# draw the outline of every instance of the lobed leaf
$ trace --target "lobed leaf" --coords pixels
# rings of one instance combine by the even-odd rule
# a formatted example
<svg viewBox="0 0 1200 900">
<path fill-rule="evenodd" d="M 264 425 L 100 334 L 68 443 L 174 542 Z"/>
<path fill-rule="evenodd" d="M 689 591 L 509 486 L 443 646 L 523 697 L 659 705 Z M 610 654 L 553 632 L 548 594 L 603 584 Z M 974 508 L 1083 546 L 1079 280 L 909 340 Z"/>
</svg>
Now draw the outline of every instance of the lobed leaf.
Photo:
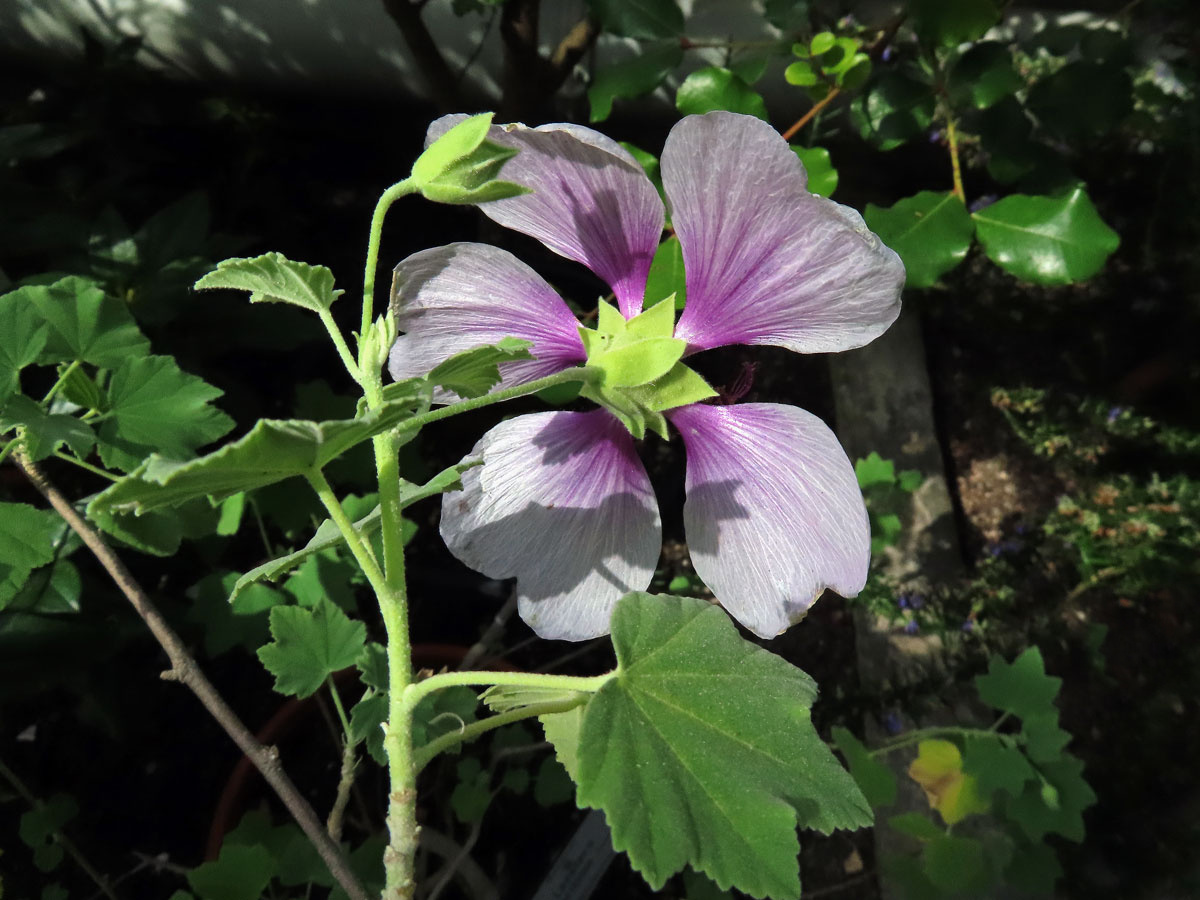
<svg viewBox="0 0 1200 900">
<path fill-rule="evenodd" d="M 20 304 L 36 309 L 48 326 L 46 341 L 38 361 L 47 364 L 65 361 L 81 360 L 103 368 L 116 368 L 128 358 L 145 355 L 149 350 L 149 342 L 141 333 L 124 303 L 107 295 L 95 283 L 80 277 L 70 276 L 48 285 L 28 285 L 9 294 Z"/>
<path fill-rule="evenodd" d="M 756 896 L 793 897 L 799 895 L 797 824 L 823 832 L 866 825 L 872 820 L 869 805 L 812 726 L 810 709 L 817 690 L 809 676 L 766 651 L 742 640 L 725 613 L 701 600 L 633 593 L 619 601 L 611 621 L 619 671 L 585 706 L 578 748 L 578 803 L 605 811 L 616 849 L 627 851 L 632 863 L 656 889 L 685 864 L 705 873 L 723 888 L 733 885 Z"/>
<path fill-rule="evenodd" d="M 1047 675 L 1040 650 L 1036 646 L 1028 648 L 1010 664 L 995 654 L 989 660 L 988 673 L 974 678 L 980 698 L 991 706 L 1024 719 L 1047 713 L 1056 713 L 1053 703 L 1062 682 L 1060 678 Z"/>
<path fill-rule="evenodd" d="M 277 252 L 270 252 L 253 258 L 231 258 L 218 263 L 216 269 L 204 276 L 195 283 L 195 290 L 226 289 L 250 291 L 250 303 L 269 302 L 284 303 L 301 307 L 318 313 L 327 311 L 342 292 L 334 289 L 334 275 L 328 268 L 290 260 Z"/>
<path fill-rule="evenodd" d="M 53 511 L 39 509 L 24 503 L 0 502 L 0 610 L 8 605 L 34 569 L 54 561 L 54 542 L 61 526 L 61 520 Z"/>
<path fill-rule="evenodd" d="M 282 694 L 306 697 L 315 692 L 333 672 L 353 665 L 363 652 L 366 641 L 366 630 L 363 623 L 350 620 L 334 603 L 325 601 L 313 609 L 291 606 L 274 606 L 270 613 L 270 629 L 273 641 L 258 649 L 259 660 L 275 678 L 274 689 Z"/>
<path fill-rule="evenodd" d="M 33 364 L 40 358 L 49 334 L 49 325 L 40 315 L 36 307 L 23 302 L 19 292 L 11 292 L 0 296 L 0 404 L 19 389 L 19 376 L 22 369 Z"/>
</svg>

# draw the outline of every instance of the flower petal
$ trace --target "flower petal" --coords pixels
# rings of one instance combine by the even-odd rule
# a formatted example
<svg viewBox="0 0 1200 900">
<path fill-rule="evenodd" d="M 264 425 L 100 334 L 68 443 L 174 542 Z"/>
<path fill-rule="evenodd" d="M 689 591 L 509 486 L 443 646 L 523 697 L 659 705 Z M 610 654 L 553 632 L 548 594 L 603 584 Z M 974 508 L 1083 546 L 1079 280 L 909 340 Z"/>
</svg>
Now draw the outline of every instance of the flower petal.
<svg viewBox="0 0 1200 900">
<path fill-rule="evenodd" d="M 396 380 L 423 375 L 454 354 L 475 347 L 494 344 L 508 335 L 532 341 L 531 359 L 500 364 L 504 387 L 520 384 L 560 371 L 586 359 L 576 320 L 567 305 L 539 275 L 509 252 L 485 244 L 457 243 L 415 253 L 396 265 L 392 303 L 399 330 L 405 332 L 392 346 L 388 369 Z M 440 403 L 452 398 L 453 394 L 438 398 Z"/>
<path fill-rule="evenodd" d="M 560 122 L 533 128 L 518 124 L 491 127 L 488 139 L 521 151 L 503 167 L 501 178 L 531 188 L 533 193 L 480 205 L 480 210 L 499 224 L 536 238 L 557 253 L 586 265 L 612 287 L 622 313 L 628 318 L 641 311 L 647 275 L 663 229 L 664 211 L 656 190 L 634 158 L 613 140 L 591 129 Z M 448 116 L 431 123 L 427 144 L 461 120 L 462 116 Z"/>
<path fill-rule="evenodd" d="M 493 578 L 517 577 L 520 616 L 543 638 L 582 640 L 608 633 L 611 611 L 620 596 L 649 586 L 661 549 L 661 527 L 655 495 L 628 432 L 610 413 L 600 410 L 585 413 L 549 412 L 519 416 L 494 426 L 476 445 L 471 454 L 484 463 L 463 473 L 464 490 L 443 496 L 441 534 L 451 552 L 465 564 Z"/>
<path fill-rule="evenodd" d="M 856 211 L 807 192 L 807 177 L 796 155 L 769 124 L 750 116 L 717 112 L 684 118 L 672 129 L 661 157 L 662 178 L 684 257 L 688 300 L 675 333 L 697 350 L 736 343 L 777 345 L 800 352 L 828 352 L 862 346 L 881 334 L 897 318 L 905 275 L 900 258 L 869 231 Z"/>
<path fill-rule="evenodd" d="M 800 619 L 826 586 L 849 598 L 865 586 L 870 555 L 870 532 L 867 514 L 854 470 L 833 433 L 818 417 L 796 407 L 753 402 L 734 406 L 692 405 L 666 413 L 683 437 L 687 454 L 685 526 L 688 545 L 696 571 L 728 612 L 762 638 L 773 637 Z"/>
</svg>

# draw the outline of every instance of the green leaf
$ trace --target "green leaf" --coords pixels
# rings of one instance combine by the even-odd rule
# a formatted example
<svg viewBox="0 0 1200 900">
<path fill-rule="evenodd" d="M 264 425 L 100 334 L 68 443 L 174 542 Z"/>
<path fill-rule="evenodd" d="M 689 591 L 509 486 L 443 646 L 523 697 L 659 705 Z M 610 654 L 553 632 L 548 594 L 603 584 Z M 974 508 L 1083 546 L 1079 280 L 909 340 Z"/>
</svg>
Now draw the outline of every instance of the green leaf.
<svg viewBox="0 0 1200 900">
<path fill-rule="evenodd" d="M 1119 236 L 1102 221 L 1083 188 L 1077 188 L 1063 197 L 1011 195 L 973 214 L 979 238 L 988 257 L 1007 272 L 1021 279 L 1041 284 L 1063 284 L 1085 280 L 1098 272 L 1119 243 Z"/>
<path fill-rule="evenodd" d="M 185 592 L 193 602 L 187 616 L 188 620 L 202 625 L 205 652 L 210 657 L 218 656 L 240 646 L 254 651 L 269 639 L 269 609 L 288 603 L 287 595 L 265 585 L 256 585 L 233 601 L 229 596 L 231 587 L 238 574 L 232 572 L 214 572 L 203 578 Z"/>
<path fill-rule="evenodd" d="M 573 781 L 578 782 L 579 776 L 579 746 L 586 704 L 561 713 L 542 715 L 539 719 L 547 739 L 554 746 L 556 759 L 562 764 Z"/>
<path fill-rule="evenodd" d="M 283 590 L 288 594 L 302 607 L 313 608 L 328 600 L 344 610 L 353 612 L 355 608 L 355 592 L 350 581 L 359 574 L 355 564 L 335 553 L 327 552 L 309 556 L 301 566 L 294 570 L 283 585 Z"/>
<path fill-rule="evenodd" d="M 975 45 L 955 63 L 948 80 L 951 97 L 961 103 L 969 103 L 978 109 L 988 108 L 1001 99 L 1024 87 L 1024 81 L 1014 68 L 1012 54 L 1006 45 L 997 41 L 985 41 Z"/>
<path fill-rule="evenodd" d="M 33 850 L 34 865 L 42 872 L 49 872 L 56 868 L 62 860 L 64 851 L 56 836 L 67 822 L 78 814 L 78 805 L 72 797 L 59 792 L 43 803 L 39 803 L 21 816 L 18 828 L 19 838 Z"/>
<path fill-rule="evenodd" d="M 686 864 L 704 872 L 723 888 L 732 884 L 751 894 L 793 898 L 799 894 L 797 824 L 824 832 L 871 823 L 870 807 L 813 728 L 809 709 L 817 691 L 809 676 L 766 651 L 742 640 L 725 613 L 702 600 L 632 593 L 618 602 L 611 624 L 619 671 L 586 704 L 579 743 L 578 798 L 581 805 L 602 809 L 612 830 L 614 848 L 628 852 L 631 862 L 656 890 Z"/>
<path fill-rule="evenodd" d="M 1039 842 L 1046 833 L 1057 833 L 1076 843 L 1083 841 L 1085 833 L 1082 812 L 1096 801 L 1096 796 L 1082 776 L 1083 763 L 1071 754 L 1063 754 L 1062 758 L 1054 762 L 1041 764 L 1038 769 L 1050 787 L 1057 802 L 1057 809 L 1046 804 L 1043 787 L 1036 784 L 1029 784 L 1022 795 L 1010 803 L 1007 808 L 1008 817 L 1018 824 L 1032 842 Z"/>
<path fill-rule="evenodd" d="M 99 426 L 100 440 L 118 449 L 122 455 L 102 452 L 106 463 L 128 469 L 135 468 L 146 456 L 155 451 L 170 458 L 185 459 L 192 457 L 196 449 L 227 434 L 234 426 L 233 419 L 209 403 L 224 393 L 198 377 L 182 371 L 170 356 L 147 356 L 126 360 L 112 375 L 106 391 L 105 406 L 108 412 Z"/>
<path fill-rule="evenodd" d="M 1110 133 L 1132 109 L 1132 82 L 1122 65 L 1081 60 L 1072 62 L 1035 84 L 1028 94 L 1027 107 L 1050 132 L 1078 142 Z"/>
<path fill-rule="evenodd" d="M 429 383 L 454 392 L 464 398 L 474 398 L 484 395 L 500 382 L 501 374 L 498 367 L 499 363 L 533 358 L 529 352 L 532 342 L 507 336 L 495 345 L 475 348 L 457 353 L 437 366 L 428 376 Z"/>
<path fill-rule="evenodd" d="M 1018 846 L 1015 850 L 1004 876 L 1006 882 L 1019 890 L 1038 895 L 1052 895 L 1057 881 L 1064 873 L 1053 848 L 1043 843 L 1036 843 L 1031 845 Z"/>
<path fill-rule="evenodd" d="M 851 106 L 851 117 L 863 138 L 872 142 L 882 151 L 891 150 L 914 138 L 923 135 L 932 123 L 934 111 L 933 94 L 928 86 L 902 74 L 888 71 L 881 74 L 873 88 L 865 95 L 856 99 Z"/>
<path fill-rule="evenodd" d="M 875 808 L 891 806 L 895 802 L 897 790 L 897 784 L 894 776 L 888 767 L 871 756 L 865 746 L 849 730 L 836 725 L 832 731 L 832 737 L 836 746 L 846 759 L 850 773 L 869 804 Z"/>
<path fill-rule="evenodd" d="M 355 742 L 365 742 L 367 750 L 374 760 L 382 766 L 387 766 L 387 758 L 383 745 L 384 733 L 383 726 L 388 717 L 388 697 L 386 693 L 373 693 L 362 698 L 350 711 L 350 739 Z"/>
<path fill-rule="evenodd" d="M 491 773 L 484 769 L 478 760 L 473 757 L 466 757 L 459 762 L 456 769 L 458 781 L 450 796 L 450 806 L 459 822 L 470 823 L 479 822 L 493 798 L 489 782 Z"/>
<path fill-rule="evenodd" d="M 951 47 L 978 39 L 1000 19 L 1000 8 L 994 0 L 912 0 L 909 10 L 914 20 L 914 28 L 923 41 L 936 46 Z"/>
<path fill-rule="evenodd" d="M 274 687 L 277 692 L 302 698 L 313 694 L 333 672 L 355 664 L 365 646 L 366 632 L 364 623 L 352 621 L 333 603 L 326 601 L 311 610 L 300 607 L 276 606 L 270 610 L 270 628 L 274 641 L 259 649 L 258 655 L 263 664 L 276 678 Z"/>
<path fill-rule="evenodd" d="M 276 863 L 271 853 L 261 845 L 233 845 L 225 844 L 217 860 L 204 863 L 187 873 L 187 881 L 200 900 L 258 900 L 276 872 Z"/>
<path fill-rule="evenodd" d="M 355 663 L 361 674 L 363 683 L 381 692 L 386 692 L 388 688 L 388 665 L 385 647 L 375 642 L 368 641 L 359 657 Z"/>
<path fill-rule="evenodd" d="M 917 470 L 905 470 L 899 473 L 897 480 L 897 485 L 901 491 L 908 493 L 913 493 L 924 483 L 925 479 L 923 474 Z"/>
<path fill-rule="evenodd" d="M 565 803 L 574 799 L 575 786 L 564 766 L 555 757 L 547 756 L 540 765 L 534 780 L 533 798 L 538 805 L 545 808 Z"/>
<path fill-rule="evenodd" d="M 838 185 L 838 174 L 832 165 L 829 152 L 825 148 L 817 147 L 804 147 L 792 144 L 792 149 L 801 161 L 807 174 L 807 186 L 809 191 L 824 197 L 830 197 Z"/>
<path fill-rule="evenodd" d="M 455 731 L 459 731 L 466 725 L 475 721 L 479 700 L 475 691 L 466 686 L 456 686 L 424 696 L 413 711 L 413 744 L 418 748 L 443 735 Z"/>
<path fill-rule="evenodd" d="M 1014 797 L 1020 796 L 1026 784 L 1037 778 L 1036 773 L 1021 751 L 995 738 L 982 737 L 965 743 L 963 769 L 966 774 L 974 777 L 979 794 L 984 798 L 991 798 L 996 791 L 1003 790 Z"/>
<path fill-rule="evenodd" d="M 1052 762 L 1060 758 L 1063 750 L 1071 740 L 1071 735 L 1059 726 L 1059 719 L 1057 711 L 1029 715 L 1022 720 L 1022 733 L 1024 737 L 1026 754 L 1036 763 Z"/>
<path fill-rule="evenodd" d="M 674 300 L 673 305 L 676 310 L 683 310 L 686 300 L 686 279 L 681 247 L 678 238 L 673 235 L 657 247 L 649 272 L 645 292 L 646 308 L 651 308 L 664 300 L 673 296 Z"/>
<path fill-rule="evenodd" d="M 149 343 L 141 333 L 125 305 L 118 299 L 106 296 L 103 290 L 94 283 L 83 278 L 71 276 L 48 285 L 27 285 L 7 296 L 16 297 L 19 304 L 33 307 L 49 325 L 45 346 L 39 358 L 42 363 L 81 360 L 103 368 L 115 368 L 130 357 L 145 355 L 149 350 Z"/>
<path fill-rule="evenodd" d="M 654 90 L 682 61 L 683 51 L 676 39 L 641 48 L 638 54 L 630 59 L 606 66 L 598 71 L 587 92 L 590 108 L 590 122 L 595 123 L 607 119 L 611 112 L 614 99 L 634 98 Z"/>
<path fill-rule="evenodd" d="M 888 818 L 888 825 L 897 832 L 910 836 L 923 842 L 937 840 L 944 837 L 946 833 L 944 829 L 935 824 L 929 817 L 916 812 L 910 812 Z"/>
<path fill-rule="evenodd" d="M 886 209 L 868 203 L 863 217 L 871 230 L 877 233 L 881 240 L 899 254 L 905 265 L 907 286 L 913 288 L 931 287 L 941 276 L 961 263 L 968 253 L 974 236 L 975 226 L 961 199 L 950 192 L 923 191 Z"/>
<path fill-rule="evenodd" d="M 652 154 L 631 143 L 623 141 L 619 145 L 631 154 L 653 184 L 661 197 L 665 197 L 661 176 L 660 164 L 658 158 Z M 649 291 L 646 296 L 650 296 Z"/>
<path fill-rule="evenodd" d="M 983 844 L 973 838 L 943 835 L 925 845 L 923 852 L 923 859 L 926 873 L 933 884 L 945 891 L 965 893 L 970 896 L 980 896 L 979 891 L 986 886 L 987 872 Z"/>
<path fill-rule="evenodd" d="M 62 522 L 54 512 L 35 508 L 27 504 L 0 502 L 0 610 L 8 605 L 34 569 L 53 561 L 55 554 L 55 540 Z"/>
<path fill-rule="evenodd" d="M 25 447 L 31 459 L 36 462 L 51 455 L 61 446 L 66 445 L 79 457 L 86 457 L 97 439 L 91 427 L 71 415 L 59 414 L 48 414 L 41 405 L 21 394 L 10 396 L 0 412 L 0 433 L 21 426 L 25 428 Z"/>
<path fill-rule="evenodd" d="M 137 515 L 130 512 L 116 511 L 100 505 L 92 506 L 87 507 L 87 518 L 102 531 L 138 551 L 162 557 L 172 556 L 178 551 L 183 535 L 183 524 L 176 510 L 156 510 Z"/>
<path fill-rule="evenodd" d="M 684 26 L 683 13 L 676 0 L 588 0 L 588 6 L 606 31 L 619 36 L 642 39 L 654 39 L 674 37 L 682 33 Z"/>
<path fill-rule="evenodd" d="M 79 612 L 79 599 L 82 592 L 82 580 L 77 568 L 69 559 L 58 558 L 53 564 L 34 570 L 8 606 L 11 611 L 20 611 L 44 615 Z M 0 608 L 4 608 L 4 603 L 0 601 Z"/>
<path fill-rule="evenodd" d="M 820 83 L 820 78 L 810 62 L 806 60 L 801 60 L 792 63 L 787 66 L 784 73 L 785 80 L 790 84 L 801 87 L 811 87 Z"/>
<path fill-rule="evenodd" d="M 974 678 L 980 698 L 991 706 L 1022 718 L 1048 713 L 1055 713 L 1053 703 L 1061 685 L 1061 679 L 1046 675 L 1043 659 L 1039 649 L 1035 646 L 1027 649 L 1010 664 L 995 654 L 989 660 L 988 673 Z"/>
<path fill-rule="evenodd" d="M 872 451 L 867 457 L 858 459 L 855 464 L 855 471 L 858 484 L 861 489 L 865 490 L 876 485 L 893 485 L 896 479 L 893 462 L 882 458 L 876 451 Z"/>
<path fill-rule="evenodd" d="M 217 268 L 197 281 L 195 285 L 196 290 L 213 289 L 249 290 L 251 303 L 268 302 L 291 304 L 316 312 L 328 311 L 334 302 L 343 292 L 334 289 L 334 275 L 328 268 L 290 260 L 277 252 L 270 252 L 254 258 L 231 258 L 218 263 Z"/>
<path fill-rule="evenodd" d="M 768 115 L 762 96 L 741 78 L 726 68 L 711 66 L 691 73 L 677 89 L 675 101 L 676 107 L 682 115 L 702 114 L 716 110 L 724 110 L 768 120 Z"/>
<path fill-rule="evenodd" d="M 183 462 L 153 455 L 134 471 L 98 495 L 88 507 L 90 517 L 96 509 L 143 512 L 168 506 L 177 506 L 189 500 L 207 496 L 219 501 L 239 492 L 270 485 L 324 466 L 353 446 L 395 426 L 408 417 L 410 405 L 398 400 L 353 420 L 314 422 L 290 420 L 261 420 L 243 437 L 199 459 Z"/>
<path fill-rule="evenodd" d="M 22 301 L 20 292 L 11 292 L 0 296 L 0 404 L 19 389 L 19 375 L 22 369 L 36 362 L 41 355 L 49 333 L 49 327 L 35 307 Z"/>
</svg>

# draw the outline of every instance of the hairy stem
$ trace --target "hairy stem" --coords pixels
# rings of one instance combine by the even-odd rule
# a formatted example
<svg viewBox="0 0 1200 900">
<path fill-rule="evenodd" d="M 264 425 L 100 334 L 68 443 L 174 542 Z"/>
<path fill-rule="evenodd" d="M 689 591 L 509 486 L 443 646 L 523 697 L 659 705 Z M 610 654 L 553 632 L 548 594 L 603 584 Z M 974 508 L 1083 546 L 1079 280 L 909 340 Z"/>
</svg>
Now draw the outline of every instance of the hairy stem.
<svg viewBox="0 0 1200 900">
<path fill-rule="evenodd" d="M 92 552 L 146 624 L 169 658 L 172 667 L 162 675 L 166 679 L 178 681 L 190 689 L 236 744 L 259 770 L 314 845 L 336 880 L 353 900 L 367 900 L 367 894 L 354 875 L 340 849 L 323 828 L 314 810 L 283 770 L 277 749 L 260 744 L 205 676 L 182 642 L 120 559 L 97 532 L 79 514 L 65 497 L 24 454 L 17 453 L 17 464 L 32 483 Z"/>
<path fill-rule="evenodd" d="M 415 768 L 419 771 L 441 752 L 459 744 L 470 742 L 490 731 L 518 721 L 543 715 L 565 712 L 585 704 L 590 697 L 585 693 L 579 693 L 572 696 L 556 700 L 533 704 L 493 715 L 481 720 L 466 725 L 460 730 L 449 732 L 434 739 L 417 750 L 415 754 Z"/>
<path fill-rule="evenodd" d="M 319 316 L 335 346 L 335 347 L 347 370 L 355 382 L 361 382 L 361 377 L 358 365 L 340 329 L 333 318 L 332 314 L 328 309 L 322 308 L 319 312 Z"/>
<path fill-rule="evenodd" d="M 409 179 L 404 179 L 385 190 L 378 200 L 372 216 L 370 227 L 364 278 L 361 331 L 360 331 L 360 352 L 362 347 L 362 337 L 366 335 L 373 322 L 373 305 L 374 289 L 383 221 L 391 205 L 398 199 L 417 190 Z M 368 399 L 375 403 L 379 401 L 371 395 L 370 389 L 367 385 L 373 381 L 378 384 L 378 373 L 368 373 L 360 370 L 359 381 L 367 392 Z M 359 366 L 364 363 L 360 353 Z"/>
<path fill-rule="evenodd" d="M 615 671 L 596 676 L 570 676 L 539 673 L 472 671 L 457 671 L 437 674 L 424 679 L 408 687 L 405 692 L 405 700 L 413 708 L 427 695 L 436 691 L 455 686 L 515 686 L 579 692 L 585 694 L 595 693 L 616 675 Z"/>
</svg>

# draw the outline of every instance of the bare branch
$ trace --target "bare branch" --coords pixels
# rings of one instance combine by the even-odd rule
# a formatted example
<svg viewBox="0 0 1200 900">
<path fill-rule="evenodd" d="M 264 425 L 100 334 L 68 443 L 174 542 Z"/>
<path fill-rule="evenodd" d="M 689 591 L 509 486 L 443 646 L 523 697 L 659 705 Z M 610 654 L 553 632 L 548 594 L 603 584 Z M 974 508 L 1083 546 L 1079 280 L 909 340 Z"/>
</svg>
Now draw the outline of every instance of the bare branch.
<svg viewBox="0 0 1200 900">
<path fill-rule="evenodd" d="M 422 3 L 414 3 L 409 0 L 383 0 L 384 9 L 397 26 L 418 68 L 424 77 L 432 99 L 443 113 L 461 112 L 461 100 L 456 89 L 458 79 L 439 50 L 432 36 L 421 17 Z"/>
<path fill-rule="evenodd" d="M 353 900 L 368 900 L 368 896 L 355 877 L 339 847 L 325 831 L 311 806 L 300 793 L 283 770 L 277 749 L 260 744 L 205 676 L 182 642 L 126 567 L 97 531 L 84 520 L 69 502 L 22 451 L 15 456 L 17 464 L 32 483 L 92 552 L 146 624 L 169 658 L 172 667 L 162 677 L 181 682 L 191 690 L 246 756 L 259 770 L 311 841 L 337 881 Z"/>
</svg>

